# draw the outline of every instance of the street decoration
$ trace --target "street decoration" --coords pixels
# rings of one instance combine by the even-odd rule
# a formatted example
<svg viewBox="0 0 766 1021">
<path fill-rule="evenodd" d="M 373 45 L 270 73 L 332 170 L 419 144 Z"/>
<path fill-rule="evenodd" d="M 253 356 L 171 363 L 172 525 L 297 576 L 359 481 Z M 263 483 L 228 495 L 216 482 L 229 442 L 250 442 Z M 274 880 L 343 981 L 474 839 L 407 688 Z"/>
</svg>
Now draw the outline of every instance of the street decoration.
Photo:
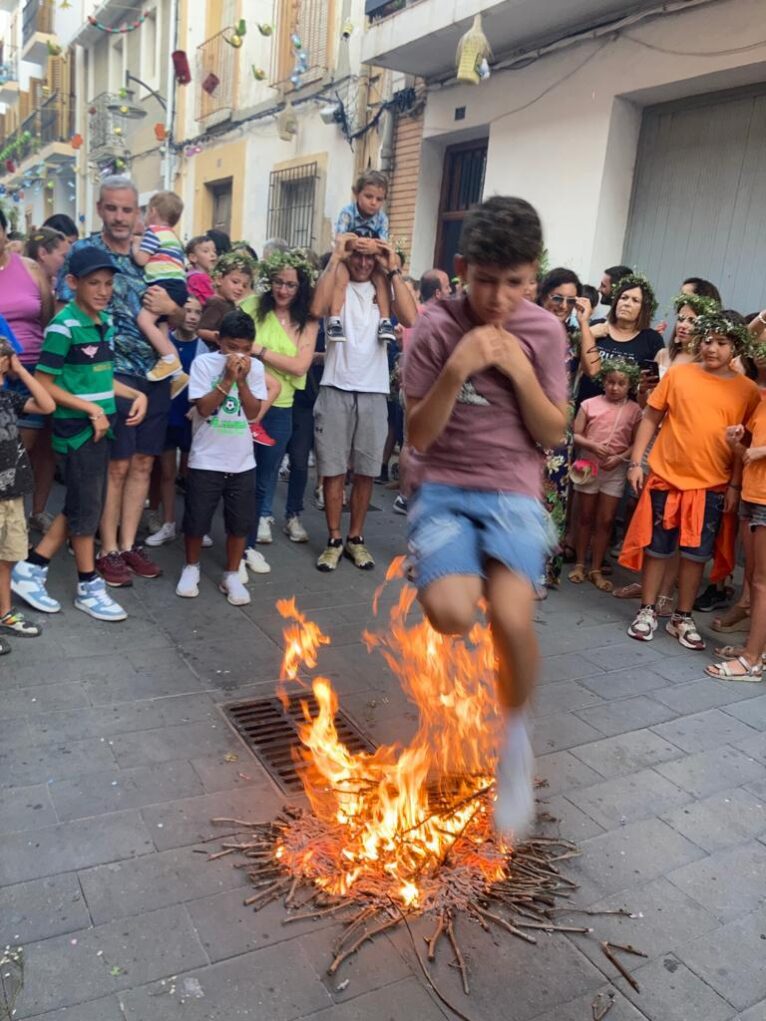
<svg viewBox="0 0 766 1021">
<path fill-rule="evenodd" d="M 462 83 L 469 84 L 479 84 L 483 77 L 489 77 L 489 68 L 487 61 L 492 54 L 491 46 L 483 31 L 481 13 L 474 17 L 472 26 L 460 39 L 457 49 L 457 80 Z"/>
<path fill-rule="evenodd" d="M 134 21 L 125 23 L 119 26 L 108 26 L 101 22 L 94 15 L 88 16 L 88 23 L 100 31 L 109 34 L 125 34 L 133 32 L 142 26 L 150 12 L 144 12 Z"/>
</svg>

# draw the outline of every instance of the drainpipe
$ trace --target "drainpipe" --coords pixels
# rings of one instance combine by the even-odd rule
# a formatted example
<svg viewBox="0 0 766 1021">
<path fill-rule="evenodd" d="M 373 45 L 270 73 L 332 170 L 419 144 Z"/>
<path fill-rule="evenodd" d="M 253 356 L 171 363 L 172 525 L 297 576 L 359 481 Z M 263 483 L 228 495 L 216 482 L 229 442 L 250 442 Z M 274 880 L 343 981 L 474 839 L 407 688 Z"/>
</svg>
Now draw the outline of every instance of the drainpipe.
<svg viewBox="0 0 766 1021">
<path fill-rule="evenodd" d="M 173 130 L 176 106 L 176 85 L 174 68 L 172 60 L 168 56 L 168 69 L 166 93 L 167 97 L 167 104 L 165 126 L 166 131 L 164 177 L 164 190 L 172 190 L 174 174 L 175 158 L 173 147 Z M 173 52 L 177 47 L 178 26 L 179 18 L 179 0 L 170 0 L 169 25 L 169 39 L 170 45 L 169 52 Z"/>
</svg>

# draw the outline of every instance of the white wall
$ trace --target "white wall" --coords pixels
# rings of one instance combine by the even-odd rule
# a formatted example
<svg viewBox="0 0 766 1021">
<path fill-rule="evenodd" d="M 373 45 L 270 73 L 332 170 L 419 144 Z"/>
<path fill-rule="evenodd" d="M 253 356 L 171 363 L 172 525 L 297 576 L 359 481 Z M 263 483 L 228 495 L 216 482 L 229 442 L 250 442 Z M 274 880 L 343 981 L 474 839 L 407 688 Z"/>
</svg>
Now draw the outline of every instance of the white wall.
<svg viewBox="0 0 766 1021">
<path fill-rule="evenodd" d="M 598 279 L 604 266 L 620 260 L 628 214 L 642 105 L 764 80 L 766 68 L 766 45 L 738 54 L 699 57 L 681 56 L 649 50 L 623 37 L 613 41 L 589 41 L 543 58 L 523 70 L 494 73 L 489 81 L 478 86 L 449 87 L 430 92 L 426 112 L 424 156 L 416 213 L 413 270 L 419 274 L 432 264 L 441 173 L 436 163 L 438 149 L 459 138 L 466 129 L 486 132 L 489 142 L 485 195 L 496 193 L 523 195 L 537 207 L 544 222 L 546 242 L 553 264 L 571 265 L 588 279 Z M 764 24 L 764 0 L 726 0 L 635 25 L 629 33 L 651 44 L 681 51 L 714 51 L 752 45 L 755 26 Z M 465 106 L 466 118 L 457 124 L 454 119 L 455 108 Z M 594 57 L 581 71 L 576 69 L 591 53 Z"/>
</svg>

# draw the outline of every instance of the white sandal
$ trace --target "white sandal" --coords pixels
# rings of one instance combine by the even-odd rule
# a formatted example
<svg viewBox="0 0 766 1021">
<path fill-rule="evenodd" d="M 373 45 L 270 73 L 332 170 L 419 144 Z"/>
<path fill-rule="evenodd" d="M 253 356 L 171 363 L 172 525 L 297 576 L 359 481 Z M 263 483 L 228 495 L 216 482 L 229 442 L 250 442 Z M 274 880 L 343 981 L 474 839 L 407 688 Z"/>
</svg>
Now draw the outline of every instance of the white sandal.
<svg viewBox="0 0 766 1021">
<path fill-rule="evenodd" d="M 758 682 L 763 680 L 763 661 L 751 665 L 743 655 L 736 658 L 717 664 L 712 664 L 705 668 L 706 674 L 716 679 L 750 682 Z M 741 666 L 744 672 L 739 674 L 735 672 L 737 665 Z"/>
</svg>

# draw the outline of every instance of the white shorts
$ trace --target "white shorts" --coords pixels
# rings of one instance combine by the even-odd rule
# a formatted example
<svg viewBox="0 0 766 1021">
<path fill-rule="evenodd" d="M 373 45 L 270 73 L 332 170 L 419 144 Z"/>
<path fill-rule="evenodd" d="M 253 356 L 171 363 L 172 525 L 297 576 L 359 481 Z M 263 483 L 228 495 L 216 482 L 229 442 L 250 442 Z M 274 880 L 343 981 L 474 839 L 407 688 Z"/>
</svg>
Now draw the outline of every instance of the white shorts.
<svg viewBox="0 0 766 1021">
<path fill-rule="evenodd" d="M 623 463 L 610 471 L 599 470 L 598 474 L 585 483 L 574 483 L 573 487 L 575 491 L 591 495 L 602 494 L 619 498 L 623 493 L 627 477 L 627 463 Z"/>
</svg>

